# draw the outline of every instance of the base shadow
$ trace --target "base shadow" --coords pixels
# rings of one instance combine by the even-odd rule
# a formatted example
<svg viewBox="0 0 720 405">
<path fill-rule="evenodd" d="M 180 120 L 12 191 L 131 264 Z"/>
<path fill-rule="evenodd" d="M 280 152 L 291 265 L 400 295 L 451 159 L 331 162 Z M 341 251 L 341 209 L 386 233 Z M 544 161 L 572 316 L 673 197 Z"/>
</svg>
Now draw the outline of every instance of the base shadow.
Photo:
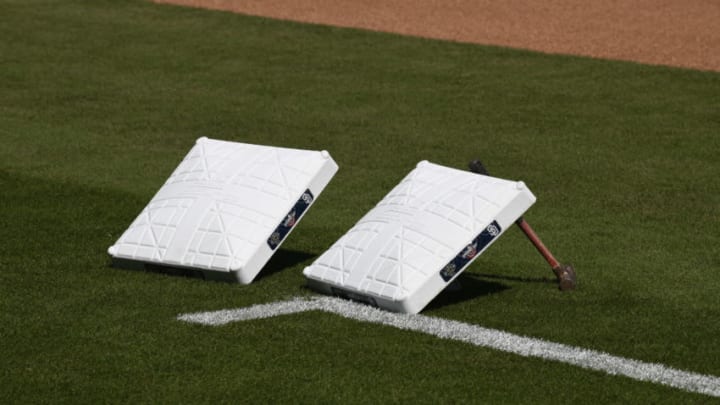
<svg viewBox="0 0 720 405">
<path fill-rule="evenodd" d="M 152 273 L 178 277 L 194 278 L 212 281 L 217 281 L 233 283 L 237 283 L 236 278 L 230 273 L 226 273 L 219 271 L 205 270 L 166 265 L 151 263 L 128 259 L 112 258 L 110 267 L 119 269 Z M 315 255 L 307 252 L 279 248 L 276 252 L 270 259 L 252 282 L 255 282 L 315 257 Z"/>
<path fill-rule="evenodd" d="M 445 289 L 426 306 L 423 310 L 438 309 L 445 306 L 452 305 L 477 298 L 483 296 L 498 293 L 511 288 L 506 285 L 496 282 L 482 280 L 467 273 L 463 273 L 449 286 Z"/>
<path fill-rule="evenodd" d="M 254 281 L 258 281 L 265 278 L 280 272 L 288 268 L 293 267 L 310 259 L 318 257 L 316 256 L 318 255 L 302 251 L 285 249 L 280 248 L 270 259 L 256 277 Z"/>
</svg>

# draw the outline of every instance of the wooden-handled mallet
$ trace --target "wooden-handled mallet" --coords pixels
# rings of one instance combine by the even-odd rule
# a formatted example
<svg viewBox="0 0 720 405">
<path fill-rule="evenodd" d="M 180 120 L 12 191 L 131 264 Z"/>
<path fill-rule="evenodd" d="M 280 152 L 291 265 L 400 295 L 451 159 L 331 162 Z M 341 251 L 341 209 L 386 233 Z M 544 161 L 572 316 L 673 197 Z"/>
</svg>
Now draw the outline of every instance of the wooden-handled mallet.
<svg viewBox="0 0 720 405">
<path fill-rule="evenodd" d="M 570 265 L 560 263 L 543 243 L 526 220 L 522 216 L 515 222 L 549 264 L 558 281 L 560 291 L 566 291 L 576 289 L 577 281 L 576 274 L 574 268 Z M 469 168 L 472 172 L 484 175 L 489 175 L 486 169 L 479 160 L 474 160 L 469 163 Z"/>
</svg>

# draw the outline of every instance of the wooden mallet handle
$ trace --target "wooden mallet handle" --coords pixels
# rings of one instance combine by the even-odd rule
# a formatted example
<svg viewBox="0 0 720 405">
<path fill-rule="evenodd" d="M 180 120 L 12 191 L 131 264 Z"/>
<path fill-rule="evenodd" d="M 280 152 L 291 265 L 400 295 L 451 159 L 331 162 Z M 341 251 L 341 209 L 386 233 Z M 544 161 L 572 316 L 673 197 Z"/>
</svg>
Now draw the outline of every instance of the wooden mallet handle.
<svg viewBox="0 0 720 405">
<path fill-rule="evenodd" d="M 577 283 L 576 279 L 576 275 L 573 267 L 569 265 L 563 265 L 556 259 L 534 231 L 527 221 L 526 222 L 522 216 L 515 222 L 531 242 L 548 263 L 559 282 L 559 288 L 563 291 L 571 290 L 575 289 Z M 478 160 L 474 160 L 469 163 L 469 168 L 472 172 L 484 175 L 489 175 L 483 164 Z"/>
</svg>

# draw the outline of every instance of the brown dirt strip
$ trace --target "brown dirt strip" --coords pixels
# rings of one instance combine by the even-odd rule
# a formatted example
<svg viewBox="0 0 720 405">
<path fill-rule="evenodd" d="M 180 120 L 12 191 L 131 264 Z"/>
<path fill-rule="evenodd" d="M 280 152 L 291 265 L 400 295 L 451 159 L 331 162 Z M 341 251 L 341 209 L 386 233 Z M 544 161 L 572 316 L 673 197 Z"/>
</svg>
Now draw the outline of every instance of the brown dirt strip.
<svg viewBox="0 0 720 405">
<path fill-rule="evenodd" d="M 720 0 L 606 0 L 602 1 L 570 0 L 385 0 L 155 0 L 159 2 L 216 9 L 280 19 L 390 32 L 415 36 L 526 49 L 550 53 L 569 54 L 706 70 L 720 71 Z"/>
</svg>

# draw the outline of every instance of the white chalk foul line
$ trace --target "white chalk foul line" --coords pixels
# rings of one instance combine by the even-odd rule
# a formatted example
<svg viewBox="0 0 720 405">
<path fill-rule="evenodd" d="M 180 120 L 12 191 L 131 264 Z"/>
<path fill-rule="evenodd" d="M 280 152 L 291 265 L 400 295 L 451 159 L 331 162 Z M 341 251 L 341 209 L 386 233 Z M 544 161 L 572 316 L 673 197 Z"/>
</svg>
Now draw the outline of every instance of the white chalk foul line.
<svg viewBox="0 0 720 405">
<path fill-rule="evenodd" d="M 416 331 L 436 336 L 440 338 L 455 340 L 529 357 L 536 357 L 575 365 L 583 368 L 605 372 L 612 375 L 622 375 L 636 380 L 651 382 L 720 398 L 720 377 L 678 370 L 661 364 L 644 362 L 611 355 L 607 353 L 527 337 L 456 321 L 422 315 L 412 315 L 393 313 L 334 297 L 315 297 L 309 299 L 297 298 L 287 301 L 256 305 L 245 308 L 178 315 L 178 320 L 187 322 L 218 326 L 232 322 L 265 318 L 308 311 L 324 311 L 355 320 L 392 326 L 400 329 Z"/>
</svg>

